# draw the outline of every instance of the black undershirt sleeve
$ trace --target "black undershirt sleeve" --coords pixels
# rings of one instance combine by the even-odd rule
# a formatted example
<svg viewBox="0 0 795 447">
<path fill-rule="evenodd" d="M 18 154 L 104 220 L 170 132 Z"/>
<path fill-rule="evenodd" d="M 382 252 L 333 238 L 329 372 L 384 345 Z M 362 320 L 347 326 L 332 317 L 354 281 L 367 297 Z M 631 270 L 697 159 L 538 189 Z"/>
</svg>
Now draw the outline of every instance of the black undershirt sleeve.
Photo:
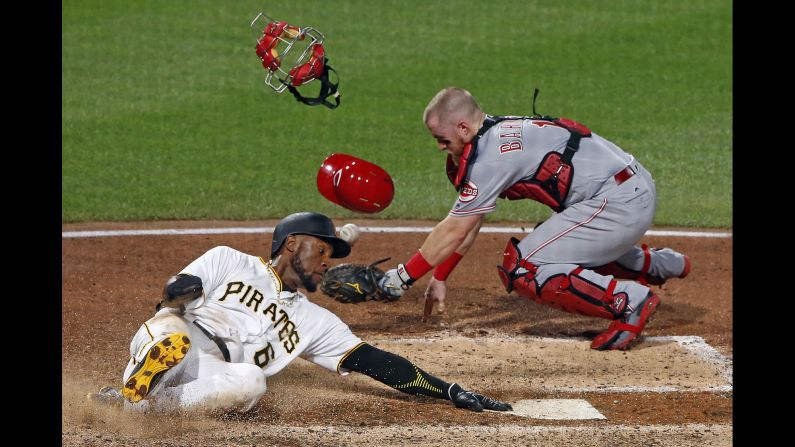
<svg viewBox="0 0 795 447">
<path fill-rule="evenodd" d="M 427 373 L 403 357 L 374 347 L 364 342 L 345 357 L 340 365 L 342 368 L 362 373 L 391 387 L 405 393 L 450 400 L 450 394 L 456 395 L 461 387 L 456 384 L 450 384 Z"/>
</svg>

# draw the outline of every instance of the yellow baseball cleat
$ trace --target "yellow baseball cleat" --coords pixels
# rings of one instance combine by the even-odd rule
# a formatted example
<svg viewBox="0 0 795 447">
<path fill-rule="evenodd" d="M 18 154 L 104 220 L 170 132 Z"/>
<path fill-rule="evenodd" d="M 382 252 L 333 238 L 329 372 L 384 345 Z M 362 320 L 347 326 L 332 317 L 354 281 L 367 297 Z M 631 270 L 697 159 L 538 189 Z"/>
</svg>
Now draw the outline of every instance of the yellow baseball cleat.
<svg viewBox="0 0 795 447">
<path fill-rule="evenodd" d="M 155 344 L 150 348 L 145 357 L 133 371 L 122 390 L 122 395 L 129 401 L 135 403 L 145 398 L 166 371 L 174 367 L 182 361 L 190 348 L 190 338 L 184 333 L 174 333 Z"/>
</svg>

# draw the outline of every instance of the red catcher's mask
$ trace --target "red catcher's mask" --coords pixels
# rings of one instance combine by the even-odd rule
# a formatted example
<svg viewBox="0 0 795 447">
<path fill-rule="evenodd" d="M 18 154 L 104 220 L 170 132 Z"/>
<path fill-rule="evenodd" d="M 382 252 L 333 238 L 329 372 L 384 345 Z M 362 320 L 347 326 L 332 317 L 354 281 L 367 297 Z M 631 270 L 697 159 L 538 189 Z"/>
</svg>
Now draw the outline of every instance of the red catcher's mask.
<svg viewBox="0 0 795 447">
<path fill-rule="evenodd" d="M 338 81 L 335 83 L 329 80 L 329 72 L 337 73 L 327 63 L 326 53 L 323 45 L 324 35 L 311 27 L 299 27 L 290 25 L 284 21 L 277 21 L 260 12 L 250 24 L 257 42 L 255 51 L 266 71 L 265 83 L 279 94 L 287 89 L 300 101 L 309 105 L 322 104 L 333 109 L 339 105 Z M 298 92 L 297 87 L 304 86 L 317 78 L 322 84 L 318 98 L 306 98 Z M 336 105 L 325 100 L 333 95 Z"/>
</svg>

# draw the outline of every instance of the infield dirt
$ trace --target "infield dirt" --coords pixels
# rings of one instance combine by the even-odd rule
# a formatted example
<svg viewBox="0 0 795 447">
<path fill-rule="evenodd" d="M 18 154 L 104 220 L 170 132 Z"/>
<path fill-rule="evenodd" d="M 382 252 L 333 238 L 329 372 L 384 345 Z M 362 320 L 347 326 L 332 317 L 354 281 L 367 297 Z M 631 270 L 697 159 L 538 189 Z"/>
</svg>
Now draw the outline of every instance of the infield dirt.
<svg viewBox="0 0 795 447">
<path fill-rule="evenodd" d="M 90 405 L 84 395 L 105 385 L 120 386 L 131 336 L 153 313 L 165 279 L 213 246 L 224 245 L 268 258 L 271 234 L 188 235 L 68 238 L 62 239 L 62 439 L 64 445 L 202 446 L 251 445 L 430 445 L 443 446 L 482 445 L 483 436 L 501 444 L 578 445 L 731 445 L 733 409 L 731 382 L 726 390 L 704 391 L 713 373 L 687 361 L 668 361 L 669 350 L 655 350 L 653 343 L 641 343 L 628 352 L 599 352 L 575 347 L 559 358 L 541 343 L 480 346 L 475 341 L 543 337 L 574 340 L 578 347 L 607 327 L 608 321 L 566 314 L 504 291 L 495 269 L 510 234 L 483 233 L 450 278 L 447 311 L 421 323 L 422 306 L 415 302 L 427 285 L 427 277 L 419 281 L 401 300 L 391 303 L 340 304 L 316 291 L 309 299 L 335 312 L 362 340 L 378 343 L 408 358 L 430 373 L 505 400 L 556 398 L 585 399 L 605 416 L 607 420 L 557 421 L 457 410 L 448 402 L 406 395 L 359 374 L 342 377 L 300 360 L 268 380 L 268 392 L 252 413 L 244 415 L 197 415 L 190 417 L 136 416 Z M 732 317 L 732 238 L 645 237 L 642 241 L 653 247 L 667 246 L 690 255 L 694 266 L 688 278 L 671 280 L 657 291 L 663 302 L 644 332 L 645 336 L 700 336 L 730 362 L 733 354 Z M 350 256 L 339 262 L 368 263 L 390 255 L 395 263 L 408 259 L 428 235 L 424 233 L 393 234 L 364 232 Z M 253 227 L 274 226 L 276 221 L 216 222 L 179 222 L 63 224 L 63 231 L 127 229 Z M 678 390 L 666 392 L 593 391 L 593 387 L 612 385 L 630 387 L 672 386 Z M 360 226 L 433 226 L 435 222 L 349 220 Z M 654 362 L 666 364 L 651 377 L 648 370 Z M 406 339 L 432 339 L 435 343 L 419 345 Z M 691 389 L 682 384 L 697 383 L 704 383 Z"/>
</svg>

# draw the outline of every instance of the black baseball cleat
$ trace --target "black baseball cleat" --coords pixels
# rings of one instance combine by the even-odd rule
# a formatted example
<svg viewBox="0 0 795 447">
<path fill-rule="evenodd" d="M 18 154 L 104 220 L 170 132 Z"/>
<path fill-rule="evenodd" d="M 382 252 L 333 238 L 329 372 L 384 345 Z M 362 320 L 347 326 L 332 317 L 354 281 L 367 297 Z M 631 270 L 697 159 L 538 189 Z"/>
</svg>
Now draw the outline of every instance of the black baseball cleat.
<svg viewBox="0 0 795 447">
<path fill-rule="evenodd" d="M 483 409 L 498 411 L 512 411 L 513 409 L 510 404 L 496 400 L 475 392 L 462 389 L 451 399 L 457 408 L 466 408 L 472 411 L 479 412 L 483 411 Z"/>
<path fill-rule="evenodd" d="M 145 398 L 154 387 L 165 372 L 179 364 L 185 357 L 190 347 L 190 339 L 185 333 L 175 333 L 157 342 L 151 347 L 144 358 L 133 371 L 122 390 L 122 394 L 128 401 L 135 403 Z"/>
</svg>

